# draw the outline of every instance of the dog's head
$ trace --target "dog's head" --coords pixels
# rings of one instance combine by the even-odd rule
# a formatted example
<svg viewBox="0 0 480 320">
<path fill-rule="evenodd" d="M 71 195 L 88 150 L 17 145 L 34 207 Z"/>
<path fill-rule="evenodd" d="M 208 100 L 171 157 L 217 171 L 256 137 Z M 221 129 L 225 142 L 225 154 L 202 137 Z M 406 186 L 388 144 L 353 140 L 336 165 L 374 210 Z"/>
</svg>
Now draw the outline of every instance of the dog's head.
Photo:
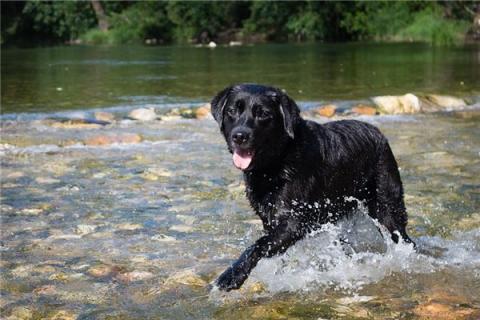
<svg viewBox="0 0 480 320">
<path fill-rule="evenodd" d="M 300 117 L 298 107 L 292 99 L 279 89 L 262 85 L 250 84 L 241 84 L 225 88 L 214 97 L 211 104 L 213 116 L 218 123 L 227 143 L 229 150 L 233 155 L 234 165 L 241 170 L 246 171 L 267 166 L 280 157 L 288 144 L 295 136 L 295 129 Z"/>
</svg>

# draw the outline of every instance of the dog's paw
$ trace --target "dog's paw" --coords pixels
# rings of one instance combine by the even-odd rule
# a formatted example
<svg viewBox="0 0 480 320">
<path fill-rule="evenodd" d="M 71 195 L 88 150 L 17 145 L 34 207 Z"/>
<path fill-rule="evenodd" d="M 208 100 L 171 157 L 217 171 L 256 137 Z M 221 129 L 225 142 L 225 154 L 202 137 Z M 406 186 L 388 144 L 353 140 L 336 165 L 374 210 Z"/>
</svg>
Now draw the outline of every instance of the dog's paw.
<svg viewBox="0 0 480 320">
<path fill-rule="evenodd" d="M 227 292 L 234 289 L 239 289 L 243 283 L 244 283 L 248 276 L 246 275 L 242 272 L 235 271 L 235 269 L 231 267 L 230 267 L 222 273 L 216 281 L 216 285 L 220 290 L 227 291 Z"/>
</svg>

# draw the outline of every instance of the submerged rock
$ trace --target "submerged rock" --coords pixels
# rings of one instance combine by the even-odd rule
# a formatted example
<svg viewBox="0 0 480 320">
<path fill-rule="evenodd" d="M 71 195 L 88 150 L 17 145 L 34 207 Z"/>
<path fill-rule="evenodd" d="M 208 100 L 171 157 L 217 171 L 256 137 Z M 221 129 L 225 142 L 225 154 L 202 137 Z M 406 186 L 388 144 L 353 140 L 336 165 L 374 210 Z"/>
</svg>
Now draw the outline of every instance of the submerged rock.
<svg viewBox="0 0 480 320">
<path fill-rule="evenodd" d="M 445 304 L 434 302 L 429 302 L 418 305 L 414 310 L 414 314 L 424 319 L 454 320 L 463 319 L 478 319 L 480 316 L 480 312 L 477 310 L 471 308 L 455 307 Z"/>
<path fill-rule="evenodd" d="M 95 119 L 98 120 L 108 122 L 112 122 L 115 120 L 115 116 L 111 113 L 102 111 L 97 111 L 99 112 L 95 112 L 94 115 Z"/>
<path fill-rule="evenodd" d="M 91 233 L 95 231 L 96 227 L 95 225 L 79 224 L 78 226 L 77 224 L 76 230 L 75 230 L 77 234 L 84 235 Z"/>
<path fill-rule="evenodd" d="M 426 100 L 427 99 L 436 105 L 441 107 L 446 108 L 456 109 L 466 107 L 466 104 L 464 100 L 456 97 L 451 96 L 439 95 L 431 94 L 426 96 Z"/>
<path fill-rule="evenodd" d="M 154 277 L 154 274 L 150 272 L 144 271 L 131 271 L 133 272 L 119 273 L 114 278 L 118 280 L 125 283 L 150 279 L 150 278 Z"/>
<path fill-rule="evenodd" d="M 108 145 L 117 143 L 118 144 L 133 144 L 138 143 L 142 141 L 142 137 L 138 134 L 124 134 L 116 136 L 108 135 L 102 135 L 91 137 L 87 139 L 84 141 L 85 145 L 95 146 L 102 145 Z"/>
<path fill-rule="evenodd" d="M 117 271 L 116 270 L 113 266 L 101 264 L 100 265 L 94 266 L 90 268 L 87 270 L 87 274 L 96 278 L 100 278 L 107 277 L 115 273 Z"/>
<path fill-rule="evenodd" d="M 169 236 L 164 234 L 160 234 L 151 237 L 151 240 L 161 242 L 173 242 L 177 241 L 175 237 Z"/>
<path fill-rule="evenodd" d="M 372 98 L 373 101 L 377 106 L 382 113 L 389 114 L 410 114 L 417 113 L 421 111 L 421 107 L 419 98 L 411 93 L 408 93 L 402 96 L 380 96 Z"/>
<path fill-rule="evenodd" d="M 53 295 L 57 293 L 56 288 L 54 285 L 45 285 L 34 289 L 33 292 L 34 294 L 41 295 Z"/>
<path fill-rule="evenodd" d="M 336 112 L 337 107 L 336 106 L 332 104 L 328 104 L 328 105 L 321 106 L 313 109 L 312 112 L 315 116 L 329 117 L 327 118 L 329 118 L 334 116 Z"/>
<path fill-rule="evenodd" d="M 166 286 L 171 287 L 175 287 L 175 285 L 180 284 L 185 284 L 183 285 L 202 287 L 207 285 L 207 282 L 204 280 L 197 274 L 191 269 L 188 269 L 175 273 L 169 277 L 167 279 L 164 283 Z"/>
<path fill-rule="evenodd" d="M 54 118 L 52 119 L 48 119 L 43 121 L 48 125 L 55 128 L 68 129 L 95 129 L 110 124 L 109 122 L 92 119 L 80 119 L 58 118 Z"/>
<path fill-rule="evenodd" d="M 189 225 L 174 225 L 170 227 L 169 230 L 180 232 L 188 233 L 193 231 L 193 227 Z"/>
<path fill-rule="evenodd" d="M 129 113 L 128 117 L 134 120 L 143 121 L 151 121 L 156 120 L 158 116 L 153 108 L 141 108 L 133 110 Z"/>
<path fill-rule="evenodd" d="M 375 115 L 377 114 L 377 110 L 375 107 L 359 104 L 352 108 L 352 112 L 363 115 Z"/>
<path fill-rule="evenodd" d="M 139 224 L 129 223 L 124 223 L 117 225 L 117 227 L 120 230 L 124 230 L 131 231 L 141 229 L 143 228 L 143 226 Z"/>
<path fill-rule="evenodd" d="M 76 320 L 78 317 L 79 316 L 70 311 L 64 310 L 60 310 L 53 314 L 51 317 L 47 318 L 49 320 Z"/>
<path fill-rule="evenodd" d="M 210 113 L 210 104 L 207 104 L 200 107 L 195 110 L 195 117 L 198 119 L 202 119 L 207 117 Z"/>
<path fill-rule="evenodd" d="M 31 308 L 23 306 L 18 306 L 13 308 L 11 312 L 9 317 L 5 318 L 8 320 L 28 320 L 33 318 L 33 313 L 31 309 Z"/>
<path fill-rule="evenodd" d="M 59 183 L 60 181 L 60 180 L 48 177 L 38 177 L 34 180 L 38 183 L 41 184 L 50 184 Z"/>
</svg>

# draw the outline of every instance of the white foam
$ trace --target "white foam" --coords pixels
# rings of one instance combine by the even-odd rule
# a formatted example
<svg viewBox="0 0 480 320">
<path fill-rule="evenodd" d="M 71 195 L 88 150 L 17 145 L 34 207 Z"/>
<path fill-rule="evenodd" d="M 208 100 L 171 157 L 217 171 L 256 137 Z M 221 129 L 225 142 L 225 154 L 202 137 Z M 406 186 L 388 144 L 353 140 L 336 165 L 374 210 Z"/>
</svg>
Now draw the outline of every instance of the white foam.
<svg viewBox="0 0 480 320">
<path fill-rule="evenodd" d="M 328 288 L 353 293 L 359 290 L 366 284 L 377 282 L 394 273 L 430 273 L 446 268 L 470 268 L 474 270 L 480 266 L 480 229 L 458 234 L 452 239 L 448 240 L 437 237 L 424 237 L 417 240 L 417 244 L 425 254 L 419 253 L 414 250 L 412 245 L 403 243 L 396 244 L 391 241 L 389 237 L 385 235 L 386 252 L 349 251 L 340 243 L 339 238 L 345 237 L 345 229 L 340 225 L 327 224 L 320 230 L 314 233 L 287 250 L 286 254 L 267 259 L 262 259 L 253 271 L 248 281 L 261 281 L 270 293 L 289 291 L 308 291 Z M 427 252 L 433 248 L 441 248 L 443 255 L 435 257 Z"/>
</svg>

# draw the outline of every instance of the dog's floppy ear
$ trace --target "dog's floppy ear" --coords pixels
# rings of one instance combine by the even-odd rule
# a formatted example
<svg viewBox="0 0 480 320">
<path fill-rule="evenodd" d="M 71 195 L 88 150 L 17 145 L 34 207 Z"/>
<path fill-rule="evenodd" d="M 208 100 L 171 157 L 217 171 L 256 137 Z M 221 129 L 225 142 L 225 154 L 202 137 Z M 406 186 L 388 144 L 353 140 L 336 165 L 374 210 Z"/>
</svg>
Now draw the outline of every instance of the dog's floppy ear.
<svg viewBox="0 0 480 320">
<path fill-rule="evenodd" d="M 229 96 L 232 91 L 232 86 L 231 86 L 224 89 L 217 94 L 213 99 L 211 103 L 211 112 L 214 118 L 220 125 L 221 129 L 223 129 L 224 107 L 225 109 L 226 104 L 228 101 Z"/>
<path fill-rule="evenodd" d="M 293 139 L 294 137 L 294 129 L 299 120 L 300 116 L 300 112 L 299 108 L 295 102 L 285 93 L 281 91 L 280 98 L 280 111 L 283 117 L 284 127 L 288 135 Z"/>
</svg>

